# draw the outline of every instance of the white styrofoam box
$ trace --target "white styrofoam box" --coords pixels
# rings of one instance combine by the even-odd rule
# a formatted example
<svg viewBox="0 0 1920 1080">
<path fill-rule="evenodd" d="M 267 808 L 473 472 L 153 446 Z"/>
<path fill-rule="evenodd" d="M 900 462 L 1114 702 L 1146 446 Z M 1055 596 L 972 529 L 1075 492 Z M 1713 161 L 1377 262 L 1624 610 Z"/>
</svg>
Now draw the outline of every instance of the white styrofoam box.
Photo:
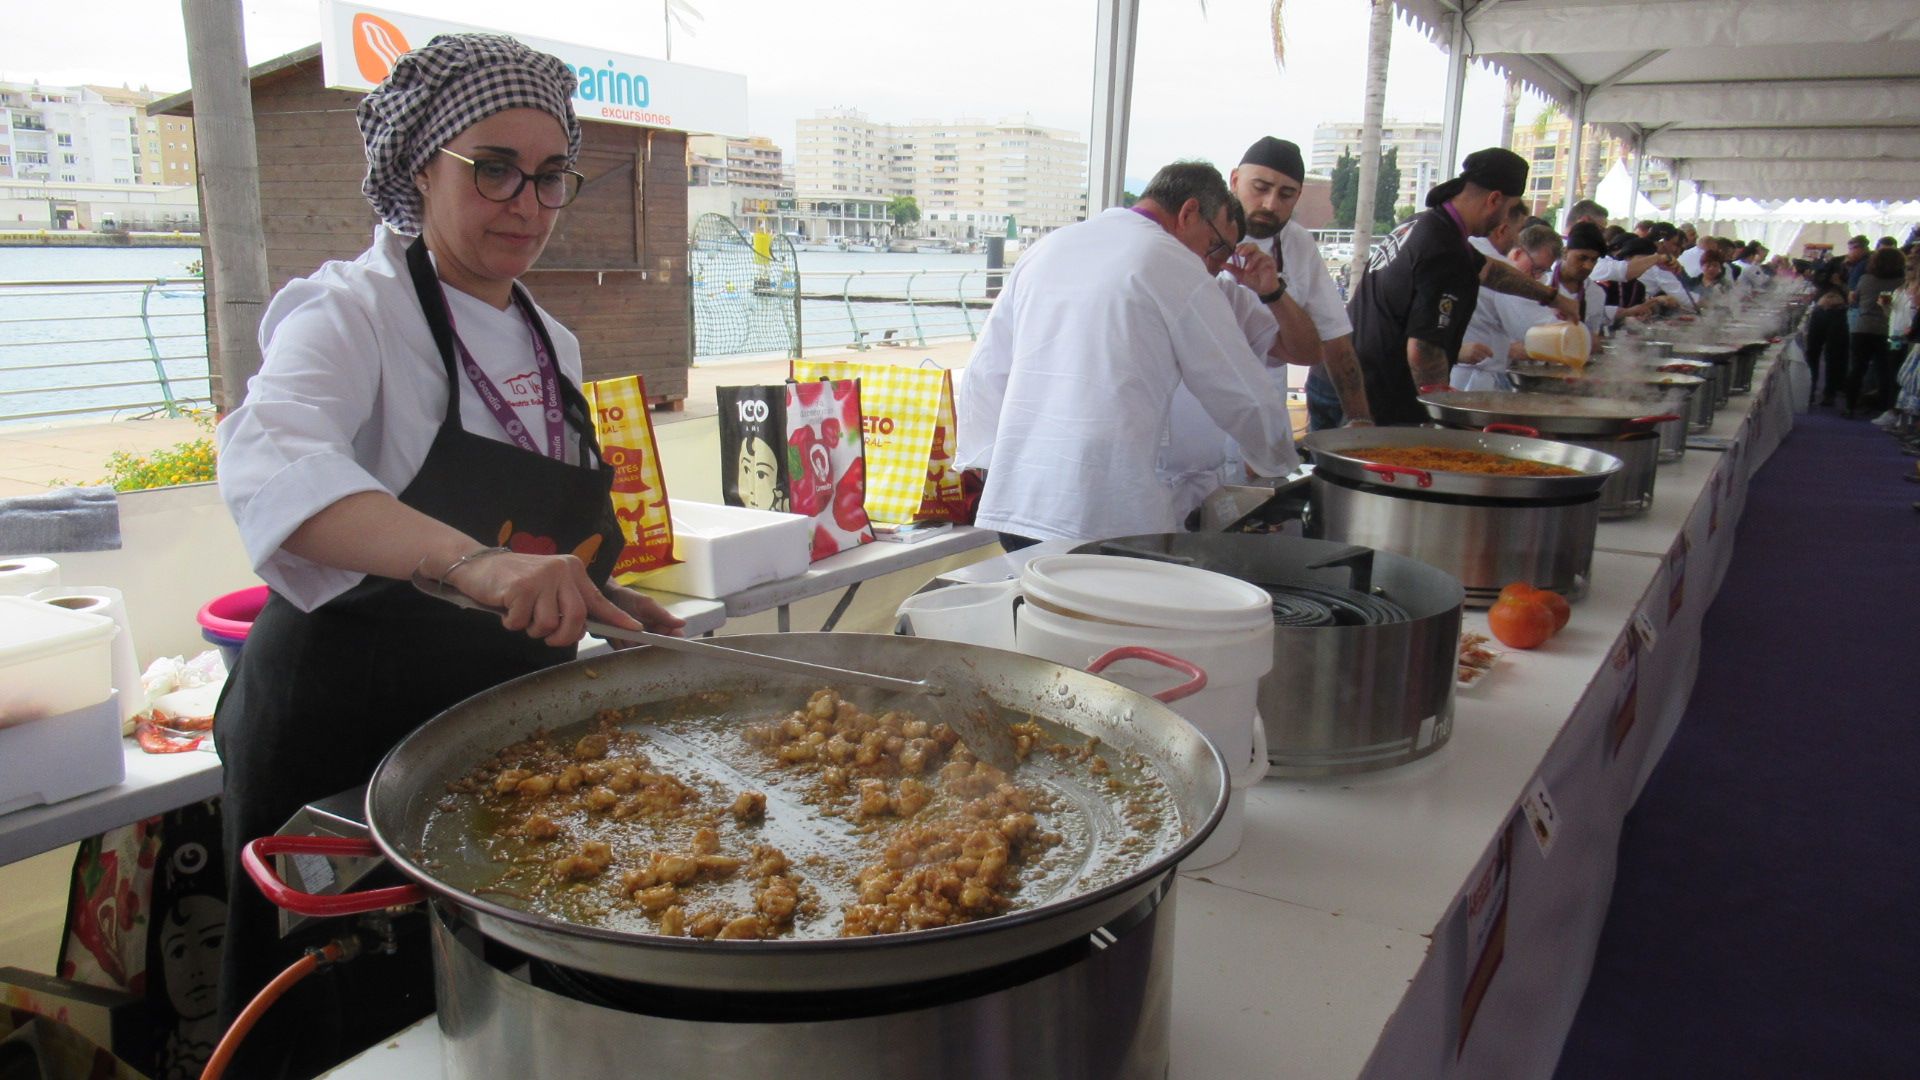
<svg viewBox="0 0 1920 1080">
<path fill-rule="evenodd" d="M 69 610 L 19 596 L 0 596 L 0 728 L 44 717 L 74 712 L 107 699 L 113 693 L 110 642 L 119 629 L 112 619 L 101 615 Z"/>
<path fill-rule="evenodd" d="M 126 763 L 118 708 L 110 692 L 106 698 L 80 709 L 0 729 L 0 815 L 35 805 L 54 803 L 113 786 L 124 780 Z"/>
<path fill-rule="evenodd" d="M 717 599 L 757 585 L 799 576 L 810 566 L 812 529 L 810 518 L 794 514 L 696 502 L 670 501 L 669 509 L 674 531 L 674 552 L 680 563 L 641 575 L 636 584 L 646 588 L 712 599 Z"/>
</svg>

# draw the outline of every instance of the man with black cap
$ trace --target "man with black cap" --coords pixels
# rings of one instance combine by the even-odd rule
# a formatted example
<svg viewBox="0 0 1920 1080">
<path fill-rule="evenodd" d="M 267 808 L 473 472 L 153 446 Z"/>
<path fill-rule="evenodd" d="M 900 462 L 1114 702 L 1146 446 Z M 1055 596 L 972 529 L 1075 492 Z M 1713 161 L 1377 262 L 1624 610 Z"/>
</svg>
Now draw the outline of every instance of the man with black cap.
<svg viewBox="0 0 1920 1080">
<path fill-rule="evenodd" d="M 1414 426 L 1428 419 L 1417 398 L 1425 388 L 1447 389 L 1450 369 L 1474 311 L 1480 286 L 1556 308 L 1566 319 L 1578 318 L 1578 303 L 1508 263 L 1488 259 L 1469 244 L 1470 237 L 1487 235 L 1502 220 L 1511 200 L 1523 194 L 1528 171 L 1527 161 L 1508 150 L 1488 147 L 1467 156 L 1460 175 L 1434 188 L 1426 198 L 1428 208 L 1397 228 L 1375 248 L 1348 308 L 1374 422 Z"/>
<path fill-rule="evenodd" d="M 1320 375 L 1310 376 L 1308 386 L 1324 381 L 1327 404 L 1343 412 L 1350 422 L 1366 422 L 1370 415 L 1345 303 L 1310 232 L 1291 219 L 1304 185 L 1306 168 L 1297 144 L 1269 136 L 1254 142 L 1230 176 L 1230 184 L 1248 213 L 1247 241 L 1272 257 L 1283 274 L 1286 290 L 1308 317 L 1319 344 Z M 1290 359 L 1301 363 L 1300 351 L 1289 348 Z M 1283 323 L 1282 346 L 1288 344 Z"/>
<path fill-rule="evenodd" d="M 1606 307 L 1606 294 L 1601 285 L 1592 279 L 1592 271 L 1606 251 L 1604 236 L 1600 228 L 1592 223 L 1583 221 L 1573 225 L 1566 234 L 1563 254 L 1554 274 L 1554 279 L 1563 292 L 1575 298 L 1580 306 L 1580 317 L 1597 343 L 1601 334 L 1610 328 L 1611 319 Z"/>
</svg>

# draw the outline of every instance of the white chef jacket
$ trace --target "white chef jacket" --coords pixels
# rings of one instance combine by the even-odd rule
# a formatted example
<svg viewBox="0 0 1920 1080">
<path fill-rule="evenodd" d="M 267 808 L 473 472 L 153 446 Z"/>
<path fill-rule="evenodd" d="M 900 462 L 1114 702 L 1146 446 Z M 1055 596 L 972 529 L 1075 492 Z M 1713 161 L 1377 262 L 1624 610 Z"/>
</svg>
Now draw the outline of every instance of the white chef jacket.
<svg viewBox="0 0 1920 1080">
<path fill-rule="evenodd" d="M 1052 234 L 1020 259 L 987 320 L 958 392 L 958 465 L 990 471 L 975 523 L 1026 537 L 1083 540 L 1175 530 L 1173 490 L 1155 471 L 1174 390 L 1183 380 L 1210 417 L 1241 444 L 1254 468 L 1275 475 L 1287 472 L 1292 441 L 1284 400 L 1253 355 L 1224 294 L 1199 258 L 1146 216 L 1116 208 Z"/>
<path fill-rule="evenodd" d="M 1455 390 L 1508 390 L 1513 388 L 1506 375 L 1510 362 L 1508 351 L 1510 344 L 1524 340 L 1527 329 L 1554 317 L 1552 310 L 1535 301 L 1502 293 L 1483 286 L 1479 290 L 1476 306 L 1463 338 L 1463 344 L 1482 343 L 1492 349 L 1492 355 L 1477 363 L 1455 363 L 1449 374 L 1449 383 Z M 1484 237 L 1471 237 L 1469 243 L 1488 258 L 1513 266 L 1513 262 Z"/>
<path fill-rule="evenodd" d="M 1701 275 L 1701 265 L 1705 254 L 1697 245 L 1687 249 L 1677 257 L 1677 261 L 1688 277 L 1697 278 Z"/>
<path fill-rule="evenodd" d="M 1234 441 L 1209 419 L 1197 401 L 1183 387 L 1176 395 L 1170 414 L 1168 450 L 1160 464 L 1161 476 L 1174 486 L 1176 515 L 1182 521 L 1223 483 L 1223 470 L 1231 464 L 1236 471 L 1243 457 Z M 1278 241 L 1281 267 L 1288 281 L 1288 293 L 1313 322 L 1316 335 L 1323 341 L 1351 334 L 1352 327 L 1338 289 L 1309 230 L 1290 220 L 1274 237 L 1246 240 L 1272 257 Z M 1269 375 L 1284 398 L 1288 389 L 1286 364 L 1268 362 L 1267 356 L 1278 330 L 1265 334 L 1265 345 L 1244 308 L 1245 300 L 1230 290 L 1251 294 L 1224 270 L 1218 278 L 1227 288 L 1256 357 L 1268 366 Z M 1288 471 L 1298 467 L 1297 449 Z M 1260 304 L 1259 311 L 1271 317 L 1270 310 Z"/>
<path fill-rule="evenodd" d="M 1325 341 L 1351 334 L 1352 328 L 1343 299 L 1309 230 L 1291 220 L 1272 238 L 1251 241 L 1271 255 L 1275 238 L 1280 242 L 1282 268 L 1289 282 L 1289 294 L 1309 315 L 1321 340 Z"/>
<path fill-rule="evenodd" d="M 351 262 L 329 261 L 311 276 L 291 281 L 270 300 L 259 329 L 263 366 L 249 382 L 246 400 L 217 426 L 219 483 L 256 574 L 301 609 L 311 611 L 358 584 L 366 575 L 318 564 L 281 549 L 287 537 L 316 513 L 350 494 L 380 490 L 398 496 L 417 475 L 446 413 L 448 378 L 409 277 L 405 254 L 413 239 L 380 226 L 369 249 Z M 460 339 L 537 436 L 546 430 L 529 329 L 515 305 L 504 311 L 449 286 L 445 290 Z M 460 378 L 460 417 L 466 431 L 505 442 L 509 440 L 468 379 Z M 582 372 L 578 339 L 542 310 L 560 374 L 577 385 Z M 580 461 L 580 437 L 568 431 L 568 460 Z"/>
<path fill-rule="evenodd" d="M 1174 491 L 1173 501 L 1176 520 L 1182 522 L 1221 484 L 1220 468 L 1238 456 L 1237 447 L 1183 383 L 1176 389 L 1170 409 L 1160 457 L 1155 471 Z M 1223 272 L 1217 279 L 1254 357 L 1267 369 L 1284 401 L 1285 391 L 1285 364 L 1267 358 L 1278 333 L 1278 324 L 1267 305 L 1259 304 L 1258 296 Z M 1286 449 L 1287 473 L 1298 467 L 1298 452 L 1289 439 Z"/>
</svg>

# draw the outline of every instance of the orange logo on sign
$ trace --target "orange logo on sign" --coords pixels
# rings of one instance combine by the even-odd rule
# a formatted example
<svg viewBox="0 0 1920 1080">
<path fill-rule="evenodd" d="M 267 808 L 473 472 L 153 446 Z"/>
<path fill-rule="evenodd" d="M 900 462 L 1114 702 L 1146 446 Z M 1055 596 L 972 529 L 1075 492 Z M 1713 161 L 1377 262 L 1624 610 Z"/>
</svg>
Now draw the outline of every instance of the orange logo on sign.
<svg viewBox="0 0 1920 1080">
<path fill-rule="evenodd" d="M 369 13 L 362 12 L 355 15 L 351 27 L 355 58 L 359 72 L 368 83 L 379 84 L 384 80 L 400 57 L 411 49 L 400 29 L 387 21 Z"/>
</svg>

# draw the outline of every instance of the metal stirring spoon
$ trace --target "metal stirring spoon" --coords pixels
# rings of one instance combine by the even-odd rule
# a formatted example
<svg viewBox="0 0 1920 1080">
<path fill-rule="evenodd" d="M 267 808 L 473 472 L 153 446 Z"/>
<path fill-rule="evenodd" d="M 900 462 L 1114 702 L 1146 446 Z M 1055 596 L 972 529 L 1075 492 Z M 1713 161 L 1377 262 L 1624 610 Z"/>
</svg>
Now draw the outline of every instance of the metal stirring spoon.
<svg viewBox="0 0 1920 1080">
<path fill-rule="evenodd" d="M 928 679 L 913 680 L 759 653 L 696 640 L 616 627 L 596 620 L 586 620 L 585 630 L 603 639 L 635 642 L 699 656 L 711 661 L 735 663 L 828 680 L 836 684 L 852 684 L 921 697 L 928 702 L 929 719 L 949 726 L 958 734 L 977 758 L 1010 773 L 1020 762 L 1012 734 L 1005 725 L 969 708 L 946 687 Z M 504 617 L 506 610 L 470 598 L 453 586 L 416 572 L 410 582 L 422 593 L 466 609 Z"/>
</svg>

